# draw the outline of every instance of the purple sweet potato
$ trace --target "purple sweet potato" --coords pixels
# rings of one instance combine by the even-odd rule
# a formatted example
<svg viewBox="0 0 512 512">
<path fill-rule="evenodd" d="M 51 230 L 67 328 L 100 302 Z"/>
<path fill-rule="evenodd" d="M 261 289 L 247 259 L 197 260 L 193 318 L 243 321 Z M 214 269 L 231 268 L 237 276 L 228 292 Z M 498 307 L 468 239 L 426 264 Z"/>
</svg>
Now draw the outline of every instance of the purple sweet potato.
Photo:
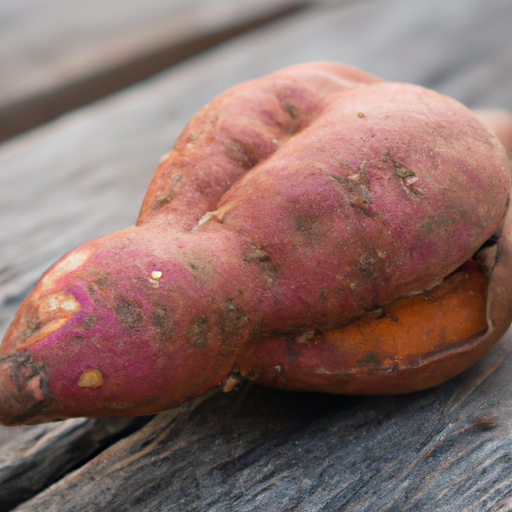
<svg viewBox="0 0 512 512">
<path fill-rule="evenodd" d="M 349 326 L 368 313 L 444 285 L 445 279 L 473 256 L 497 231 L 507 212 L 510 182 L 509 161 L 502 145 L 468 109 L 451 99 L 418 86 L 385 82 L 354 68 L 329 62 L 295 66 L 230 89 L 201 110 L 186 127 L 172 151 L 165 155 L 148 190 L 137 225 L 84 244 L 62 258 L 42 278 L 20 308 L 3 341 L 0 353 L 0 420 L 6 424 L 33 423 L 74 416 L 147 414 L 173 407 L 224 382 L 235 368 L 258 381 L 252 366 L 258 345 L 275 348 L 276 357 L 292 359 L 305 347 L 315 345 L 314 358 L 300 357 L 301 364 L 318 373 L 337 345 L 325 334 Z M 427 376 L 402 378 L 400 387 L 381 388 L 383 392 L 405 392 L 439 383 Z M 297 389 L 309 389 L 296 374 L 264 383 Z M 333 374 L 320 390 L 331 392 L 351 392 L 350 386 L 342 387 Z M 270 351 L 261 359 L 269 369 L 279 364 Z M 291 354 L 285 349 L 290 338 L 302 340 Z M 373 344 L 389 350 L 386 339 Z"/>
</svg>

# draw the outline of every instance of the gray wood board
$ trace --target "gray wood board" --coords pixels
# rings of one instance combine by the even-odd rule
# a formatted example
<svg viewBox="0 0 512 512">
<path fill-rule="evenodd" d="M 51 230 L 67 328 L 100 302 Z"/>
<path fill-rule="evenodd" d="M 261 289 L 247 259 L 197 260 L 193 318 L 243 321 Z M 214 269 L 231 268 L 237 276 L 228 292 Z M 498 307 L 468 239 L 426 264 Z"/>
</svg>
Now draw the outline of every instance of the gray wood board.
<svg viewBox="0 0 512 512">
<path fill-rule="evenodd" d="M 404 510 L 437 510 L 456 502 L 455 510 L 498 510 L 488 503 L 504 504 L 509 493 L 508 420 L 508 340 L 504 340 L 488 357 L 462 377 L 432 391 L 406 397 L 362 399 L 288 393 L 249 386 L 237 394 L 214 397 L 189 410 L 165 413 L 144 429 L 27 503 L 19 510 L 39 510 L 70 503 L 68 510 L 97 510 L 100 494 L 86 499 L 90 475 L 101 475 L 110 490 L 102 488 L 108 510 L 191 510 L 230 510 L 227 500 L 238 510 L 350 510 L 381 510 L 377 497 Z M 227 87 L 287 65 L 307 60 L 336 60 L 354 64 L 388 79 L 420 83 L 451 94 L 471 106 L 500 106 L 512 109 L 512 57 L 510 41 L 512 6 L 507 1 L 489 0 L 426 1 L 370 0 L 347 5 L 326 3 L 204 53 L 136 87 L 64 117 L 54 123 L 0 146 L 0 297 L 3 302 L 0 327 L 4 331 L 8 317 L 38 274 L 62 253 L 86 239 L 123 227 L 134 222 L 143 194 L 160 156 L 171 147 L 178 133 L 194 112 Z M 141 493 L 129 470 L 137 461 L 148 475 L 154 472 L 152 483 L 140 479 Z M 180 471 L 174 471 L 166 450 L 180 452 Z M 234 461 L 217 471 L 205 460 Z M 466 432 L 475 433 L 475 447 L 462 444 Z M 430 497 L 436 498 L 437 508 L 427 508 Z M 208 494 L 201 491 L 203 473 Z M 433 455 L 420 451 L 430 445 Z M 72 499 L 74 494 L 82 496 L 81 503 Z M 457 468 L 453 479 L 447 468 Z M 302 473 L 302 464 L 314 468 Z M 237 495 L 228 492 L 230 487 L 239 490 Z M 479 501 L 481 493 L 491 502 Z M 17 437 L 17 428 L 7 435 Z M 132 481 L 133 494 L 126 491 Z"/>
<path fill-rule="evenodd" d="M 278 18 L 316 0 L 153 0 L 142 2 L 134 0 L 97 0 L 70 2 L 63 0 L 50 0 L 43 3 L 35 0 L 20 0 L 13 2 L 4 0 L 0 5 L 0 140 L 11 136 L 54 118 L 60 114 L 92 101 L 157 72 L 191 55 L 245 31 Z"/>
<path fill-rule="evenodd" d="M 0 511 L 4 512 L 33 496 L 69 471 L 75 468 L 123 437 L 136 430 L 148 421 L 148 418 L 78 418 L 64 421 L 57 424 L 45 424 L 34 426 L 20 427 L 14 430 L 9 430 L 4 427 L 0 431 Z"/>
</svg>

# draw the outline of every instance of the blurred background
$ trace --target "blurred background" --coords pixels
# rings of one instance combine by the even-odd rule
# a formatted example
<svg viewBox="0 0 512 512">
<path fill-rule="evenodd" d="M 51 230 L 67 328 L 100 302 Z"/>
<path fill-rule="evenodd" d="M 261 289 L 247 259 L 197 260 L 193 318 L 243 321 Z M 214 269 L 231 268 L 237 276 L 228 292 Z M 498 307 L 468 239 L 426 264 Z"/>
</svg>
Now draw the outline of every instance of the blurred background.
<svg viewBox="0 0 512 512">
<path fill-rule="evenodd" d="M 195 55 L 203 54 L 212 48 L 239 56 L 231 62 L 238 70 L 222 69 L 236 80 L 272 71 L 278 67 L 309 60 L 333 60 L 347 62 L 390 80 L 413 81 L 458 97 L 463 102 L 474 105 L 484 102 L 506 106 L 511 105 L 508 91 L 512 58 L 510 53 L 512 8 L 508 0 L 357 0 L 148 0 L 143 3 L 133 0 L 92 0 L 86 1 L 46 0 L 1 0 L 0 8 L 0 140 L 10 137 L 142 80 Z M 493 89 L 492 98 L 484 91 L 490 82 Z"/>
</svg>

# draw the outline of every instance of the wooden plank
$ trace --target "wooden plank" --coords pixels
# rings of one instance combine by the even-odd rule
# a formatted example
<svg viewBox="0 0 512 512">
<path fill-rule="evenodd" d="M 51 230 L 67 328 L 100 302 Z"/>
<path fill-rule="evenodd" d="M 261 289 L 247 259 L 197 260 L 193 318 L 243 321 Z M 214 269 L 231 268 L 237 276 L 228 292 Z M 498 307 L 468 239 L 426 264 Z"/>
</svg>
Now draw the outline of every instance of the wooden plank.
<svg viewBox="0 0 512 512">
<path fill-rule="evenodd" d="M 57 480 L 70 470 L 82 464 L 106 447 L 138 429 L 147 422 L 147 418 L 78 418 L 64 421 L 57 424 L 49 424 L 21 427 L 14 429 L 0 428 L 0 511 L 6 511 L 26 500 Z"/>
<path fill-rule="evenodd" d="M 146 2 L 110 0 L 92 0 L 88 2 L 68 2 L 64 0 L 51 0 L 43 3 L 30 0 L 0 3 L 0 72 L 0 141 L 149 76 L 183 59 L 246 31 L 279 18 L 310 4 L 312 0 L 151 0 Z"/>
<path fill-rule="evenodd" d="M 380 398 L 353 398 L 287 393 L 249 385 L 233 395 L 223 395 L 159 416 L 154 422 L 24 505 L 19 510 L 173 510 L 427 510 L 497 509 L 509 501 L 510 453 L 509 355 L 510 339 L 506 338 L 477 367 L 438 389 L 406 397 Z M 334 2 L 237 40 L 180 65 L 152 81 L 69 116 L 0 148 L 0 241 L 0 296 L 13 308 L 40 269 L 60 253 L 83 240 L 128 225 L 135 219 L 142 195 L 160 155 L 167 151 L 186 120 L 203 104 L 230 85 L 299 61 L 330 59 L 353 63 L 386 78 L 418 82 L 447 91 L 473 106 L 496 105 L 512 108 L 512 98 L 504 96 L 511 83 L 512 56 L 507 50 L 512 8 L 502 1 L 380 0 L 341 6 Z M 89 476 L 94 479 L 98 489 L 90 496 Z"/>
</svg>

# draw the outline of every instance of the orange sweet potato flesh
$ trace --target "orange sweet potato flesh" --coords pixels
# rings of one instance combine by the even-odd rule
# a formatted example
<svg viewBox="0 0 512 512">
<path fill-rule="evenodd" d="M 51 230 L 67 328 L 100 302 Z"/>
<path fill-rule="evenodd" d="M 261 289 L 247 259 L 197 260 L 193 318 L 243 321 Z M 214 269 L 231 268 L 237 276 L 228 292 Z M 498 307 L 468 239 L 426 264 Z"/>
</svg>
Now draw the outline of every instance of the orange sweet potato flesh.
<svg viewBox="0 0 512 512">
<path fill-rule="evenodd" d="M 286 388 L 339 393 L 402 393 L 434 386 L 465 369 L 494 344 L 512 319 L 512 219 L 509 207 L 510 163 L 504 148 L 475 115 L 453 99 L 414 85 L 388 83 L 352 67 L 331 63 L 315 63 L 291 67 L 233 88 L 213 100 L 192 119 L 159 166 L 146 194 L 137 225 L 88 242 L 66 255 L 45 273 L 21 306 L 0 346 L 0 421 L 5 424 L 34 423 L 75 416 L 149 414 L 173 407 L 226 381 L 234 371 L 262 383 Z"/>
</svg>

